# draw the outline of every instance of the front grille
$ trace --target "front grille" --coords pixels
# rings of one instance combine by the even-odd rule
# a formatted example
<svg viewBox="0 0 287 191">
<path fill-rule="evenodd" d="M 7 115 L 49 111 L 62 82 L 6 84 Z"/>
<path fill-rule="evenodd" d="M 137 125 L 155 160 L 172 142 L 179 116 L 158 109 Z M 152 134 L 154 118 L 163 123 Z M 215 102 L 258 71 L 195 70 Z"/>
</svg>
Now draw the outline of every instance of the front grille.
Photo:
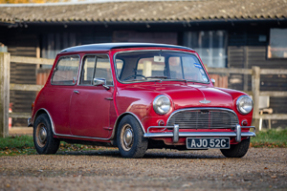
<svg viewBox="0 0 287 191">
<path fill-rule="evenodd" d="M 227 110 L 213 109 L 200 109 L 196 110 L 183 110 L 175 113 L 168 121 L 168 126 L 172 126 L 175 124 L 179 125 L 180 128 L 204 129 L 215 128 L 234 128 L 238 123 L 238 119 L 236 115 L 232 112 Z"/>
</svg>

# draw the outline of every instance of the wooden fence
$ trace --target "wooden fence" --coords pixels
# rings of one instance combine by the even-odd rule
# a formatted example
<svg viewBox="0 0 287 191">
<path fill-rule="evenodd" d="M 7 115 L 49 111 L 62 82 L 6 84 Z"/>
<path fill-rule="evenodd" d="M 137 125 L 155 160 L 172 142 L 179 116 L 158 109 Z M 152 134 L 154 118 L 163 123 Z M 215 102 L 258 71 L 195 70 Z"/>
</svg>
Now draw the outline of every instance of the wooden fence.
<svg viewBox="0 0 287 191">
<path fill-rule="evenodd" d="M 18 63 L 23 64 L 33 64 L 52 65 L 54 61 L 54 59 L 48 59 L 28 57 L 10 56 L 10 54 L 8 53 L 0 52 L 0 137 L 4 137 L 8 136 L 9 132 L 8 126 L 9 122 L 9 117 L 14 118 L 27 118 L 31 117 L 31 113 L 9 113 L 10 94 L 10 90 L 31 91 L 40 91 L 43 86 L 44 85 L 39 85 L 17 84 L 10 84 L 10 62 Z"/>
<path fill-rule="evenodd" d="M 259 118 L 266 119 L 283 120 L 287 120 L 287 114 L 271 114 L 259 115 L 259 99 L 255 99 L 253 98 L 258 98 L 260 96 L 281 97 L 287 97 L 287 91 L 260 91 L 260 75 L 273 74 L 274 76 L 274 74 L 278 75 L 283 74 L 287 75 L 287 69 L 261 69 L 255 66 L 250 69 L 228 68 L 208 68 L 208 72 L 210 73 L 227 74 L 236 74 L 251 75 L 252 77 L 252 91 L 248 92 L 249 91 L 245 91 L 247 94 L 252 95 L 254 104 L 253 117 L 253 119 L 261 119 Z"/>
<path fill-rule="evenodd" d="M 9 113 L 9 90 L 34 91 L 40 91 L 43 86 L 41 85 L 15 84 L 10 84 L 10 62 L 26 64 L 33 64 L 52 65 L 54 60 L 50 59 L 37 58 L 12 56 L 8 53 L 4 53 L 0 52 L 0 116 L 0 137 L 8 136 L 8 123 L 9 117 L 16 118 L 29 118 L 31 115 L 31 113 Z M 287 70 L 277 69 L 261 69 L 258 67 L 252 67 L 252 69 L 225 68 L 208 68 L 208 73 L 227 74 L 235 74 L 252 75 L 252 91 L 247 93 L 255 98 L 259 98 L 259 96 L 282 97 L 287 97 L 287 92 L 277 91 L 260 91 L 260 74 L 287 74 Z M 259 119 L 287 120 L 287 114 L 271 114 L 259 115 L 259 99 L 253 99 L 254 103 L 254 108 L 253 117 L 255 121 L 255 125 L 258 126 Z"/>
</svg>

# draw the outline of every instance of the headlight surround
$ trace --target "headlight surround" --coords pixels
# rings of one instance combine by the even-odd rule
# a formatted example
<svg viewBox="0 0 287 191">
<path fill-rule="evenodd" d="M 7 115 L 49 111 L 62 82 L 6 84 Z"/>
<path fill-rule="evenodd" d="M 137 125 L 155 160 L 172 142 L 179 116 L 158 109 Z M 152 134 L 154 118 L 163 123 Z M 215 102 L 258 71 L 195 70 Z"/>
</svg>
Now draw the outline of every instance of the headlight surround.
<svg viewBox="0 0 287 191">
<path fill-rule="evenodd" d="M 248 96 L 247 95 L 243 95 L 239 97 L 236 102 L 237 108 L 238 111 L 242 114 L 246 114 L 250 113 L 253 108 L 253 103 L 252 99 Z"/>
<path fill-rule="evenodd" d="M 154 99 L 153 103 L 153 107 L 156 113 L 162 115 L 163 115 L 169 112 L 171 105 L 170 99 L 167 96 L 163 95 L 159 95 Z"/>
</svg>

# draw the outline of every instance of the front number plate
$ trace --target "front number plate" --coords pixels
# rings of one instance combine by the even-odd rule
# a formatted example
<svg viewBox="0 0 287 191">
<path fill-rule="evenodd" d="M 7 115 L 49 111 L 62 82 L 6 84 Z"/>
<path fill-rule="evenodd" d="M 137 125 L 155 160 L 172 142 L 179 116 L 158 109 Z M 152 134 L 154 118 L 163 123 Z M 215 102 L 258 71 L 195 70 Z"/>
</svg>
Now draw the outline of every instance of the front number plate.
<svg viewBox="0 0 287 191">
<path fill-rule="evenodd" d="M 230 147 L 230 138 L 187 138 L 186 141 L 186 145 L 187 149 L 205 149 L 209 148 L 224 149 L 229 149 Z"/>
</svg>

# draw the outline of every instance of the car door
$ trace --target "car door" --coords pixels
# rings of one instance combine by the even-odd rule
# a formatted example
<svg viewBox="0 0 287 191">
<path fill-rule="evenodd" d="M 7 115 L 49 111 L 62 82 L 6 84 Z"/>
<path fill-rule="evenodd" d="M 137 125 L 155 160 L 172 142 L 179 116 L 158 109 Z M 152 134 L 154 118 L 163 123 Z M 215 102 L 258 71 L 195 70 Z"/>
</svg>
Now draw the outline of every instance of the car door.
<svg viewBox="0 0 287 191">
<path fill-rule="evenodd" d="M 111 70 L 111 66 L 107 55 L 102 55 L 88 55 L 84 56 L 82 63 L 80 79 L 78 85 L 74 89 L 71 97 L 70 112 L 70 125 L 72 134 L 76 136 L 93 137 L 102 138 L 106 138 L 110 135 L 109 130 L 109 121 L 110 105 L 112 100 L 113 92 L 113 82 Z M 94 78 L 102 80 L 105 82 L 103 85 L 94 85 Z"/>
<path fill-rule="evenodd" d="M 59 58 L 57 64 L 54 69 L 50 82 L 46 87 L 44 94 L 45 98 L 45 108 L 49 113 L 52 117 L 55 128 L 55 132 L 58 134 L 71 135 L 69 120 L 70 100 L 73 90 L 77 83 L 79 66 L 80 62 L 80 55 L 67 55 Z"/>
</svg>

